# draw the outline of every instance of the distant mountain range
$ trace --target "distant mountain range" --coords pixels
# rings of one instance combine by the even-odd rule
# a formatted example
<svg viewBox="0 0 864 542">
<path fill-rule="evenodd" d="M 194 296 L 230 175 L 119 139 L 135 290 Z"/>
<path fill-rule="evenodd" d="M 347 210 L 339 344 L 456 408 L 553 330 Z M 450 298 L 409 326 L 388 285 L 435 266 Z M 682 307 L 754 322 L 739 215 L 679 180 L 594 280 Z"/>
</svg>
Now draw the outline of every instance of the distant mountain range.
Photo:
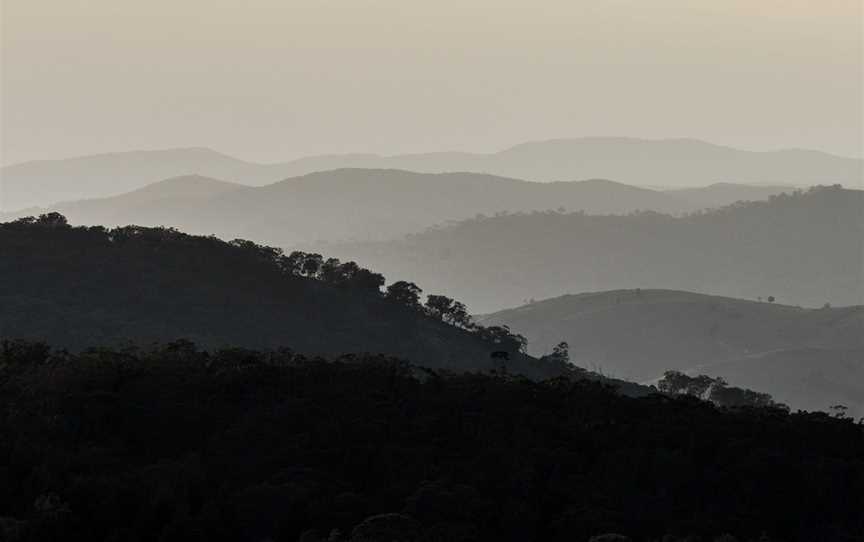
<svg viewBox="0 0 864 542">
<path fill-rule="evenodd" d="M 683 213 L 706 207 L 714 207 L 745 199 L 758 199 L 792 189 L 781 186 L 760 187 L 727 184 L 664 192 L 599 179 L 584 181 L 539 183 L 475 173 L 428 174 L 397 170 L 341 169 L 314 173 L 259 187 L 249 187 L 201 176 L 187 176 L 168 179 L 119 196 L 54 204 L 43 208 L 30 208 L 2 215 L 7 219 L 53 211 L 61 212 L 74 223 L 111 226 L 134 224 L 150 226 L 166 225 L 201 234 L 213 234 L 229 239 L 239 237 L 260 240 L 287 248 L 295 244 L 352 240 L 379 240 L 394 239 L 451 221 L 462 220 L 481 214 L 559 209 L 597 214 L 624 214 L 640 210 L 668 213 Z"/>
<path fill-rule="evenodd" d="M 721 182 L 797 185 L 828 184 L 838 183 L 853 187 L 860 186 L 864 177 L 864 161 L 807 150 L 785 150 L 762 152 L 746 151 L 690 139 L 650 140 L 627 138 L 580 138 L 527 143 L 489 154 L 451 152 L 386 156 L 359 154 L 317 156 L 281 163 L 261 164 L 244 161 L 204 148 L 125 152 L 56 160 L 34 161 L 0 168 L 0 210 L 9 211 L 27 207 L 48 205 L 60 201 L 107 197 L 135 190 L 155 181 L 178 176 L 201 175 L 249 185 L 262 185 L 318 171 L 346 168 L 399 169 L 430 173 L 453 172 L 473 172 L 538 181 L 568 181 L 580 179 L 605 178 L 633 185 L 671 187 L 701 186 Z"/>
<path fill-rule="evenodd" d="M 372 265 L 388 274 L 413 277 L 419 285 L 464 300 L 476 312 L 487 312 L 524 303 L 528 299 L 553 297 L 568 292 L 599 291 L 634 287 L 682 289 L 748 299 L 773 296 L 781 303 L 818 307 L 826 303 L 845 306 L 864 302 L 864 191 L 821 186 L 804 193 L 776 196 L 767 201 L 744 203 L 678 218 L 649 212 L 627 216 L 594 216 L 577 213 L 546 212 L 472 219 L 391 242 L 346 243 L 327 247 L 329 252 Z"/>
<path fill-rule="evenodd" d="M 806 309 L 785 305 L 667 290 L 636 290 L 630 289 L 556 297 L 479 317 L 482 325 L 507 325 L 529 339 L 529 353 L 539 356 L 549 352 L 561 339 L 569 342 L 572 362 L 619 377 L 644 381 L 658 377 L 666 370 L 674 369 L 726 378 L 733 385 L 764 391 L 795 408 L 826 410 L 832 405 L 843 404 L 850 408 L 850 414 L 864 415 L 864 306 Z"/>
</svg>

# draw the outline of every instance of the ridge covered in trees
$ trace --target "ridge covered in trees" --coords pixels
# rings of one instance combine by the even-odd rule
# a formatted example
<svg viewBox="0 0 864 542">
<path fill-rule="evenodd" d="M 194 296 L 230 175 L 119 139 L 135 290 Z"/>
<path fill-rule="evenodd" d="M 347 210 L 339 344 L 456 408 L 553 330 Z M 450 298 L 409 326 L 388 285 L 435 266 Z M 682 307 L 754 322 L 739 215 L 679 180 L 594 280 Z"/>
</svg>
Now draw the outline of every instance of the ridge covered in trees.
<svg viewBox="0 0 864 542">
<path fill-rule="evenodd" d="M 260 352 L 237 348 L 206 352 L 185 341 L 154 349 L 93 349 L 77 354 L 53 351 L 43 344 L 5 341 L 0 348 L 0 502 L 0 539 L 22 542 L 78 539 L 145 541 L 322 541 L 403 540 L 408 541 L 537 540 L 586 541 L 602 534 L 619 533 L 595 540 L 689 542 L 859 540 L 864 528 L 859 499 L 864 492 L 864 426 L 849 419 L 818 413 L 792 413 L 772 407 L 727 409 L 688 396 L 627 398 L 598 382 L 560 378 L 539 382 L 508 375 L 454 374 L 443 371 L 418 370 L 397 359 L 380 356 L 310 358 L 287 350 Z"/>
<path fill-rule="evenodd" d="M 788 410 L 788 406 L 776 403 L 769 394 L 732 386 L 722 377 L 711 377 L 707 375 L 690 376 L 678 371 L 666 371 L 662 379 L 658 381 L 657 387 L 662 392 L 674 395 L 688 395 L 705 400 L 722 407 L 738 407 L 742 406 L 779 408 Z"/>
<path fill-rule="evenodd" d="M 351 352 L 371 352 L 402 356 L 424 366 L 466 370 L 498 369 L 505 357 L 508 369 L 534 377 L 552 376 L 570 370 L 567 364 L 536 360 L 524 355 L 525 339 L 503 326 L 482 327 L 472 323 L 465 305 L 446 296 L 430 295 L 421 304 L 421 289 L 408 281 L 394 281 L 383 290 L 385 277 L 355 264 L 300 251 L 290 254 L 246 240 L 222 241 L 214 237 L 190 236 L 169 228 L 119 227 L 71 227 L 61 214 L 52 213 L 0 225 L 0 337 L 45 340 L 61 348 L 80 349 L 95 345 L 142 344 L 188 338 L 208 347 L 233 346 L 274 349 L 287 344 L 305 353 L 336 355 Z"/>
</svg>

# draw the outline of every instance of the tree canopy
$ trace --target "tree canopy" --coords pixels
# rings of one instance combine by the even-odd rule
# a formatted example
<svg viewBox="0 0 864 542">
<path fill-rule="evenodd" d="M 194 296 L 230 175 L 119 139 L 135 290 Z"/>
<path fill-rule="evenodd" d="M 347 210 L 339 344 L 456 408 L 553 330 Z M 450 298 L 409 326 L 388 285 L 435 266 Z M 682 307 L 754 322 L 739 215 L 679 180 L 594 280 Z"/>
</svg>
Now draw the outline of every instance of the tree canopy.
<svg viewBox="0 0 864 542">
<path fill-rule="evenodd" d="M 864 529 L 859 497 L 864 493 L 864 426 L 846 418 L 765 408 L 726 409 L 685 395 L 627 398 L 598 382 L 561 378 L 538 382 L 511 375 L 455 374 L 416 368 L 399 359 L 366 355 L 310 359 L 291 350 L 257 351 L 237 347 L 208 352 L 185 340 L 150 349 L 93 349 L 77 354 L 55 351 L 43 344 L 5 341 L 0 348 L 0 534 L 12 541 L 109 540 L 219 541 L 224 540 L 367 540 L 376 533 L 399 533 L 405 541 L 534 540 L 564 541 L 613 540 L 692 542 L 855 540 Z"/>
</svg>

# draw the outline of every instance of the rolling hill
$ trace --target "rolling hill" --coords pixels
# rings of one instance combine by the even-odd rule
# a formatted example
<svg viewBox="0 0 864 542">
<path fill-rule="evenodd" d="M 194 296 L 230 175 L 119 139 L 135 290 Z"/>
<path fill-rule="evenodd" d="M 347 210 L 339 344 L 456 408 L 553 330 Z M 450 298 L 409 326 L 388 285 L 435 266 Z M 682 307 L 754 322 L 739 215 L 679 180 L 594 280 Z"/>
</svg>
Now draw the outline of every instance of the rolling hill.
<svg viewBox="0 0 864 542">
<path fill-rule="evenodd" d="M 136 151 L 104 154 L 57 160 L 34 161 L 6 166 L 0 169 L 0 209 L 7 212 L 25 207 L 41 207 L 63 201 L 111 197 L 142 188 L 159 180 L 182 176 L 197 175 L 249 184 L 262 184 L 279 180 L 281 176 L 266 166 L 242 161 L 206 148 L 188 148 L 151 151 Z"/>
<path fill-rule="evenodd" d="M 117 226 L 123 224 L 159 225 L 181 223 L 185 211 L 199 200 L 205 200 L 243 188 L 242 185 L 196 175 L 191 175 L 172 178 L 157 182 L 136 190 L 116 196 L 96 199 L 56 203 L 47 209 L 37 208 L 30 208 L 0 216 L 6 220 L 45 213 L 51 211 L 59 212 L 76 222 L 91 225 Z"/>
<path fill-rule="evenodd" d="M 566 182 L 539 183 L 475 173 L 426 174 L 400 170 L 341 169 L 314 173 L 259 187 L 246 187 L 202 177 L 180 177 L 159 182 L 120 196 L 55 204 L 43 209 L 27 209 L 5 215 L 7 219 L 53 211 L 62 213 L 75 223 L 114 226 L 131 223 L 150 226 L 170 225 L 192 233 L 214 234 L 227 239 L 238 237 L 258 239 L 281 246 L 328 241 L 393 239 L 450 221 L 463 220 L 477 215 L 554 209 L 581 210 L 594 214 L 624 214 L 640 210 L 674 213 L 694 211 L 707 203 L 717 205 L 731 203 L 748 194 L 767 197 L 774 191 L 783 192 L 783 186 L 756 190 L 752 187 L 731 185 L 673 192 L 662 192 L 600 179 Z"/>
<path fill-rule="evenodd" d="M 737 204 L 716 210 L 679 217 L 645 212 L 628 216 L 595 216 L 579 213 L 547 212 L 474 219 L 389 242 L 329 245 L 328 251 L 361 262 L 373 263 L 386 274 L 413 277 L 419 285 L 461 299 L 477 312 L 489 312 L 564 293 L 635 288 L 679 289 L 747 299 L 774 296 L 780 303 L 818 307 L 824 304 L 847 305 L 864 304 L 864 192 L 836 187 L 820 187 L 801 193 L 774 197 L 768 201 Z"/>
<path fill-rule="evenodd" d="M 482 325 L 507 325 L 528 339 L 529 351 L 535 355 L 547 354 L 560 339 L 569 342 L 571 357 L 575 363 L 621 378 L 649 381 L 672 369 L 726 378 L 731 384 L 770 393 L 777 400 L 799 408 L 826 410 L 834 404 L 845 404 L 855 413 L 864 414 L 864 306 L 808 309 L 775 303 L 745 300 L 668 290 L 618 290 L 557 297 L 479 317 Z"/>
<path fill-rule="evenodd" d="M 332 270 L 329 281 L 297 275 L 278 251 L 249 242 L 227 243 L 212 237 L 195 237 L 166 229 L 151 229 L 133 226 L 109 230 L 102 227 L 71 227 L 57 215 L 0 225 L 0 339 L 42 340 L 58 348 L 77 350 L 93 346 L 117 346 L 188 339 L 208 349 L 225 346 L 268 349 L 287 347 L 306 354 L 380 353 L 400 357 L 421 365 L 458 371 L 491 369 L 500 366 L 489 354 L 509 347 L 432 317 L 413 307 L 382 295 L 383 276 L 352 268 Z M 512 352 L 509 369 L 534 377 L 559 375 L 561 368 Z"/>
<path fill-rule="evenodd" d="M 347 168 L 399 169 L 430 173 L 465 171 L 546 182 L 596 178 L 613 179 L 622 183 L 646 186 L 679 187 L 701 186 L 719 182 L 806 185 L 821 183 L 838 183 L 860 188 L 864 174 L 863 160 L 804 150 L 787 150 L 763 152 L 746 151 L 690 139 L 648 140 L 629 138 L 579 138 L 525 143 L 495 153 L 485 154 L 450 152 L 387 156 L 360 154 L 316 156 L 285 162 L 262 164 L 243 161 L 208 149 L 199 148 L 125 152 L 9 165 L 0 169 L 0 210 L 9 211 L 27 207 L 44 206 L 60 201 L 107 197 L 137 189 L 160 179 L 195 174 L 251 185 L 262 185 L 318 171 Z"/>
<path fill-rule="evenodd" d="M 781 193 L 794 191 L 795 187 L 787 185 L 750 185 L 737 183 L 721 182 L 701 187 L 682 188 L 665 190 L 667 194 L 688 202 L 692 209 L 703 209 L 714 208 L 731 204 L 740 201 L 753 201 L 766 200 L 773 196 Z"/>
</svg>

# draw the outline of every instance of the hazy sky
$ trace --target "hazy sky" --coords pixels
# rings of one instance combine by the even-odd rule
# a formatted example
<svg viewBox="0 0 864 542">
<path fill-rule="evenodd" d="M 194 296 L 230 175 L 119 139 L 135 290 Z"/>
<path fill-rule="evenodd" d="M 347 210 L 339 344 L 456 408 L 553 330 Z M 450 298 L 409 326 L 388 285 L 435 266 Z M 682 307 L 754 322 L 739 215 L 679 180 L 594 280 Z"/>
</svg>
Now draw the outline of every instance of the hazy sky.
<svg viewBox="0 0 864 542">
<path fill-rule="evenodd" d="M 858 0 L 593 0 L 425 0 L 2 0 L 1 163 L 119 150 L 203 145 L 248 159 L 268 161 L 326 152 L 394 153 L 451 149 L 489 151 L 527 140 L 575 136 L 693 137 L 753 149 L 808 147 L 848 155 L 862 155 L 862 78 L 862 2 Z"/>
</svg>

